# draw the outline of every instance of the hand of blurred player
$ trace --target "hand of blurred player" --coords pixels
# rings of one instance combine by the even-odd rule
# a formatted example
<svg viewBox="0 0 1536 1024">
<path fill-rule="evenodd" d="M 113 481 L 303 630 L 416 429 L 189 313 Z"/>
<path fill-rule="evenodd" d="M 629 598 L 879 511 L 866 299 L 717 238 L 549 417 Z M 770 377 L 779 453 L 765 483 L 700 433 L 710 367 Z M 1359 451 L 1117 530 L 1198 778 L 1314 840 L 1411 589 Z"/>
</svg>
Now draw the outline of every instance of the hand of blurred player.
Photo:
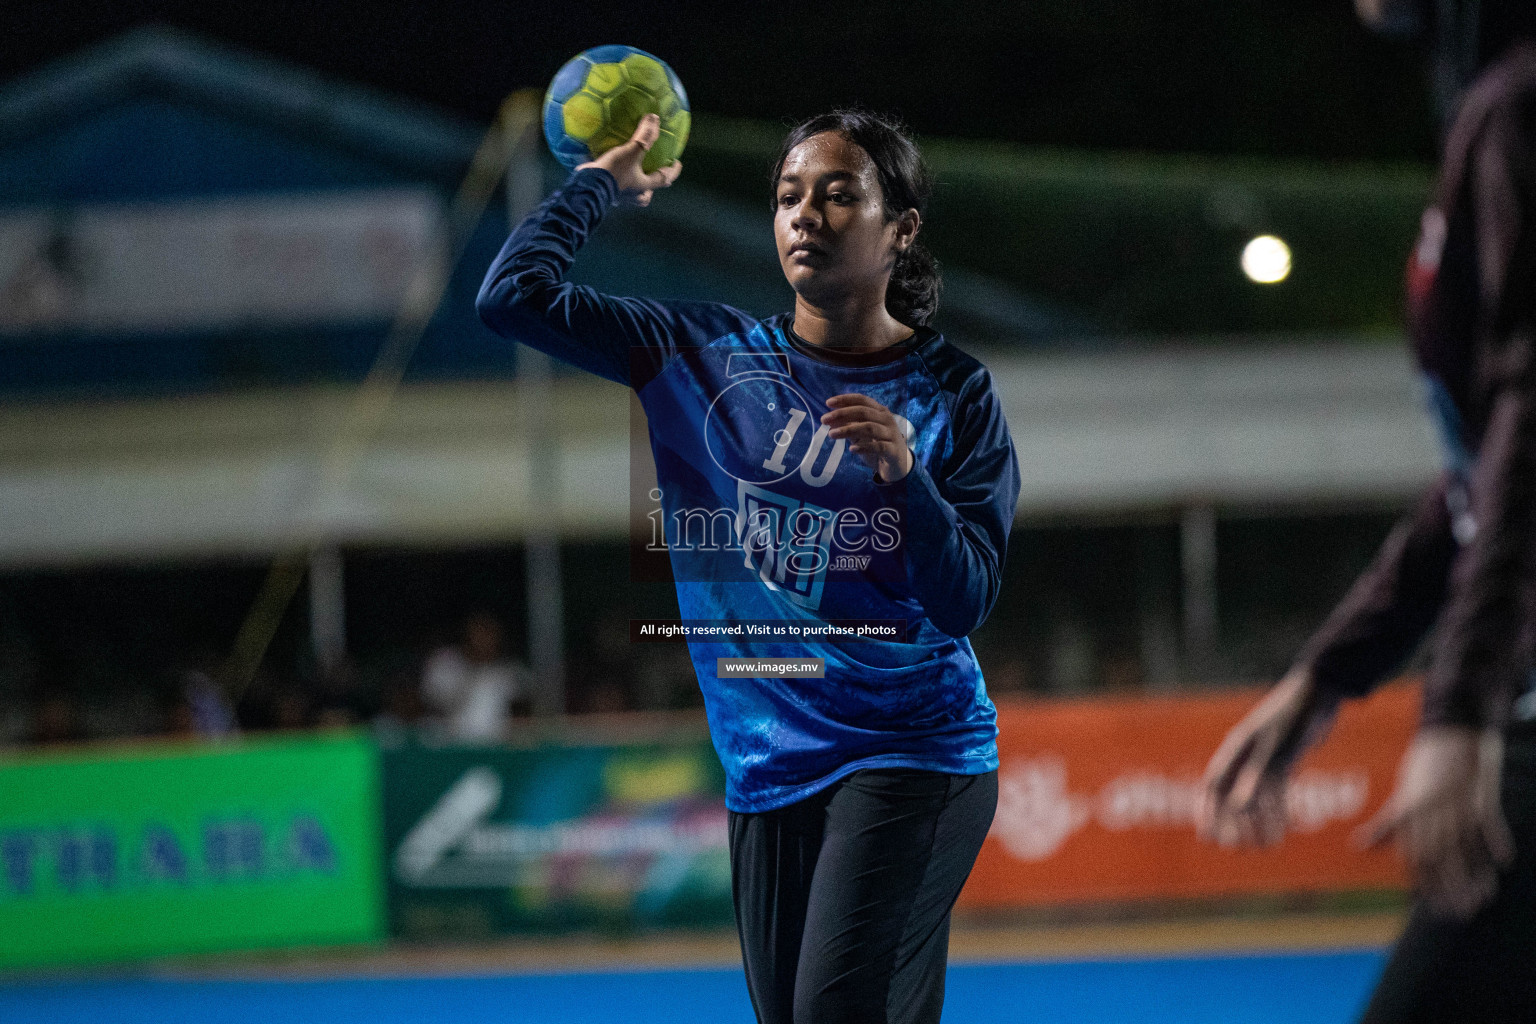
<svg viewBox="0 0 1536 1024">
<path fill-rule="evenodd" d="M 1285 796 L 1289 770 L 1299 755 L 1325 735 L 1337 710 L 1338 698 L 1319 694 L 1309 671 L 1298 668 L 1287 674 L 1243 720 L 1230 730 L 1207 766 L 1197 824 L 1200 834 L 1225 846 L 1274 844 L 1283 837 L 1288 821 Z"/>
<path fill-rule="evenodd" d="M 827 403 L 831 410 L 820 417 L 821 423 L 830 427 L 828 437 L 834 440 L 847 439 L 849 449 L 859 455 L 875 471 L 878 482 L 890 483 L 904 478 L 913 466 L 914 458 L 897 418 L 889 409 L 870 397 L 854 392 L 828 398 Z"/>
<path fill-rule="evenodd" d="M 1514 843 L 1500 806 L 1500 779 L 1502 764 L 1502 735 L 1495 731 L 1481 733 L 1466 727 L 1438 726 L 1420 729 L 1402 759 L 1395 789 L 1379 812 L 1355 833 L 1359 844 L 1373 848 L 1395 839 L 1406 863 L 1416 892 L 1433 911 L 1448 917 L 1469 918 L 1495 894 L 1499 867 L 1509 864 L 1514 854 Z"/>
<path fill-rule="evenodd" d="M 619 188 L 621 201 L 631 205 L 648 206 L 656 190 L 670 186 L 681 173 L 682 164 L 680 160 L 647 174 L 642 167 L 642 161 L 659 136 L 660 120 L 656 114 L 646 114 L 640 121 L 629 141 L 609 149 L 592 161 L 579 165 L 576 170 L 599 167 L 611 173 Z"/>
</svg>

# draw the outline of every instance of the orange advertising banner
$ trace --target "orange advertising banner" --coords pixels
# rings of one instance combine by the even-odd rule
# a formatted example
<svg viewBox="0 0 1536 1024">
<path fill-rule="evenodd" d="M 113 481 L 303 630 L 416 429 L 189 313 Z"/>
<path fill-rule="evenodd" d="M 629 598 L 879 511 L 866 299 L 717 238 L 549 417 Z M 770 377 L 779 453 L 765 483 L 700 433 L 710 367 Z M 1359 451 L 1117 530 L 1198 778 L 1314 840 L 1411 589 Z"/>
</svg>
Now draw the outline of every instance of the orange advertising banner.
<svg viewBox="0 0 1536 1024">
<path fill-rule="evenodd" d="M 1396 683 L 1363 701 L 1347 702 L 1326 741 L 1308 754 L 1295 769 L 1286 798 L 1292 826 L 1283 842 L 1269 849 L 1225 850 L 1196 836 L 1195 819 L 1204 767 L 1226 733 L 1263 695 L 1260 689 L 1214 695 L 1016 702 L 999 705 L 999 802 L 993 826 L 961 898 L 962 907 L 995 909 L 1076 902 L 1223 896 L 1403 887 L 1406 881 L 1393 850 L 1362 851 L 1351 841 L 1351 832 L 1379 807 L 1390 791 L 1400 758 L 1418 719 L 1418 687 Z"/>
</svg>

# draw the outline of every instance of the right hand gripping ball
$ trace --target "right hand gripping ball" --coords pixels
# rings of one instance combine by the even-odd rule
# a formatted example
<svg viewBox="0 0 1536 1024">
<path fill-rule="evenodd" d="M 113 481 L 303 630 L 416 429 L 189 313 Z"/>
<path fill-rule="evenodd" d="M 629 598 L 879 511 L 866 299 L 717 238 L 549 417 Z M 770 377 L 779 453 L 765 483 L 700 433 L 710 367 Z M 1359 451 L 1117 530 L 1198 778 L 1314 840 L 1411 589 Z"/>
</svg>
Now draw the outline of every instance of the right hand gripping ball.
<svg viewBox="0 0 1536 1024">
<path fill-rule="evenodd" d="M 591 160 L 608 149 L 628 141 L 644 114 L 655 113 L 660 116 L 660 134 L 641 165 L 648 174 L 675 161 L 685 147 L 690 127 L 689 103 L 681 82 L 667 64 L 649 53 L 625 45 L 605 45 L 586 50 L 566 63 L 553 78 L 544 98 L 543 117 L 545 137 L 554 155 L 568 170 Z"/>
</svg>

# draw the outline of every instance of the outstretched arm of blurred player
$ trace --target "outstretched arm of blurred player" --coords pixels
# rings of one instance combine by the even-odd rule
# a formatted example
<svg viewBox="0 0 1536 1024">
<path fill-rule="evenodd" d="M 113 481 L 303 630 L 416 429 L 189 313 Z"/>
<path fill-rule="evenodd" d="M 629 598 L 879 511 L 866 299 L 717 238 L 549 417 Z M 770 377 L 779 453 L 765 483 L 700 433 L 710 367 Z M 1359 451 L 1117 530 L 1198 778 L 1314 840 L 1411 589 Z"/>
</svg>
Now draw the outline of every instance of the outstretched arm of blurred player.
<svg viewBox="0 0 1536 1024">
<path fill-rule="evenodd" d="M 1273 844 L 1283 837 L 1286 825 L 1285 793 L 1290 769 L 1301 753 L 1327 733 L 1341 698 L 1337 695 L 1320 691 L 1310 667 L 1298 666 L 1290 671 L 1243 720 L 1230 730 L 1210 761 L 1205 774 L 1198 824 L 1201 834 L 1225 846 Z"/>
<path fill-rule="evenodd" d="M 1199 823 L 1203 834 L 1226 846 L 1278 842 L 1286 828 L 1285 791 L 1290 770 L 1299 755 L 1325 735 L 1343 698 L 1363 694 L 1412 650 L 1446 599 L 1446 581 L 1457 553 L 1445 509 L 1443 485 L 1437 485 L 1389 537 L 1377 559 L 1304 651 L 1297 665 L 1226 737 L 1207 767 Z M 1498 802 L 1502 751 L 1498 730 L 1429 721 L 1418 731 L 1402 761 L 1395 790 L 1378 813 L 1356 833 L 1356 841 L 1369 846 L 1397 840 L 1417 892 L 1435 911 L 1467 917 L 1494 894 L 1498 869 L 1513 856 L 1512 842 Z M 1426 715 L 1436 698 L 1426 695 Z"/>
<path fill-rule="evenodd" d="M 1446 504 L 1447 477 L 1440 478 L 1424 494 L 1416 506 L 1390 533 L 1376 558 L 1301 652 L 1293 669 L 1227 736 L 1207 766 L 1199 823 L 1203 834 L 1225 845 L 1273 843 L 1285 833 L 1285 793 L 1289 770 L 1298 757 L 1326 734 L 1341 700 L 1367 693 L 1407 658 L 1431 626 L 1445 599 L 1447 577 L 1457 549 Z"/>
</svg>

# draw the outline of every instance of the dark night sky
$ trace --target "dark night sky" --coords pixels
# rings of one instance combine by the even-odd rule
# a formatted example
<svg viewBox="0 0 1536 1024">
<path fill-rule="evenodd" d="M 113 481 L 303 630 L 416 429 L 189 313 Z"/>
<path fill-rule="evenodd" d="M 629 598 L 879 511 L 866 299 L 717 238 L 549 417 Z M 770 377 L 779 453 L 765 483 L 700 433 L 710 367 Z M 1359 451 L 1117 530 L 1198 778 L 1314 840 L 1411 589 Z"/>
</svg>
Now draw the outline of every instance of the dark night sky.
<svg viewBox="0 0 1536 1024">
<path fill-rule="evenodd" d="M 522 3 L 485 0 L 267 0 L 239 5 L 181 0 L 112 3 L 101 0 L 14 0 L 5 7 L 7 30 L 0 38 L 0 81 L 144 23 L 169 24 L 351 80 L 486 119 L 511 88 L 544 85 L 563 60 L 591 44 L 623 42 L 656 52 L 679 71 L 697 111 L 785 120 L 852 100 L 902 114 L 923 134 L 1007 139 L 1027 143 L 1123 149 L 1336 157 L 1430 158 L 1434 134 L 1417 53 L 1410 45 L 1374 39 L 1354 22 L 1350 0 L 954 0 L 942 3 L 673 2 L 662 4 Z"/>
</svg>

